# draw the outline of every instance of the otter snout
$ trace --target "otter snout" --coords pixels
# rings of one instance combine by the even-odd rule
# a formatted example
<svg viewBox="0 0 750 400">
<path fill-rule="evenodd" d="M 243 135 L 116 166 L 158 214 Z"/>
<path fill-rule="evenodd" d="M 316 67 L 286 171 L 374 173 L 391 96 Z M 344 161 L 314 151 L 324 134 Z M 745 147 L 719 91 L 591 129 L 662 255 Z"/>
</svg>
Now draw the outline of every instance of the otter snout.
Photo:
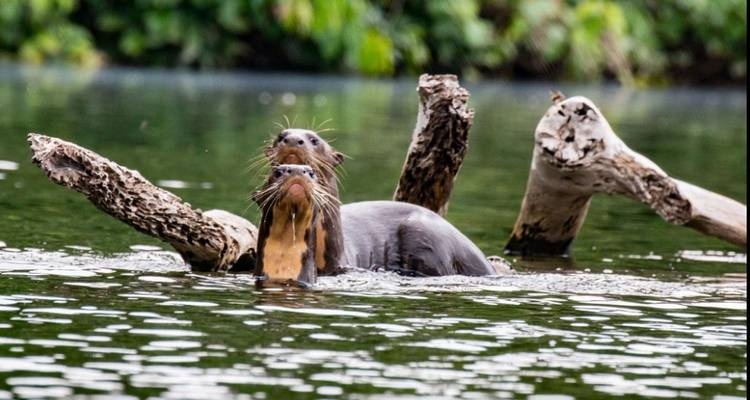
<svg viewBox="0 0 750 400">
<path fill-rule="evenodd" d="M 293 147 L 298 146 L 302 146 L 305 144 L 305 140 L 301 135 L 293 133 L 286 133 L 288 134 L 281 133 L 285 136 L 279 138 L 281 144 Z"/>
<path fill-rule="evenodd" d="M 272 171 L 273 181 L 280 181 L 285 182 L 294 177 L 300 177 L 306 180 L 315 181 L 316 179 L 314 171 L 310 166 L 295 164 L 285 164 L 273 167 Z"/>
<path fill-rule="evenodd" d="M 319 141 L 314 132 L 303 129 L 298 129 L 290 128 L 283 131 L 277 136 L 276 143 L 281 147 L 301 147 L 309 144 L 313 146 L 317 145 L 318 141 Z"/>
</svg>

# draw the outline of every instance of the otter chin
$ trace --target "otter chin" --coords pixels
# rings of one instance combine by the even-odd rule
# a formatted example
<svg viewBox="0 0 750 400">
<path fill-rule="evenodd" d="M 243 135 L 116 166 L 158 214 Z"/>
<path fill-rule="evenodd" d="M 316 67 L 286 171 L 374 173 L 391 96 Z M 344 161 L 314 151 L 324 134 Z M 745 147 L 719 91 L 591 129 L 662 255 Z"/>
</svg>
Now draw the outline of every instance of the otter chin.
<svg viewBox="0 0 750 400">
<path fill-rule="evenodd" d="M 282 162 L 285 164 L 304 164 L 304 163 L 298 154 L 291 153 L 282 157 Z"/>
<path fill-rule="evenodd" d="M 304 165 L 295 165 L 283 164 L 272 168 L 271 174 L 262 188 L 252 196 L 262 210 L 257 249 L 256 275 L 260 282 L 291 284 L 306 287 L 315 282 L 317 267 L 315 263 L 314 248 L 316 242 L 315 229 L 318 217 L 325 205 L 324 200 L 316 190 L 316 176 L 311 167 Z"/>
<path fill-rule="evenodd" d="M 297 202 L 301 202 L 307 199 L 310 190 L 306 188 L 304 184 L 295 182 L 289 185 L 287 191 L 287 197 L 289 197 L 291 201 Z"/>
<path fill-rule="evenodd" d="M 293 219 L 287 222 L 291 223 L 298 219 L 304 219 L 308 213 L 312 212 L 312 187 L 308 180 L 298 175 L 286 179 L 278 190 L 279 196 L 279 200 L 273 211 L 278 220 L 288 217 Z"/>
</svg>

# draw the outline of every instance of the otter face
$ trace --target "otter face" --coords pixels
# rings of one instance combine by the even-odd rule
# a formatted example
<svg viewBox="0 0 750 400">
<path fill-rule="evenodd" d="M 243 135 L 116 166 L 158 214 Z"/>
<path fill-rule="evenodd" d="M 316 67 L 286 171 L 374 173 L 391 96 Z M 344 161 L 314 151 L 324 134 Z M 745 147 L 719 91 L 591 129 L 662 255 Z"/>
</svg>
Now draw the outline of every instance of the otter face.
<svg viewBox="0 0 750 400">
<path fill-rule="evenodd" d="M 344 158 L 343 154 L 335 150 L 315 132 L 310 130 L 289 128 L 282 131 L 263 152 L 270 161 L 272 165 L 289 164 L 302 164 L 311 166 L 319 173 L 324 173 L 333 175 L 335 167 L 341 164 Z"/>
<path fill-rule="evenodd" d="M 312 211 L 314 186 L 317 180 L 314 170 L 306 165 L 296 165 L 285 164 L 272 167 L 271 173 L 263 189 L 252 195 L 264 213 L 271 210 L 285 214 L 303 215 Z"/>
</svg>

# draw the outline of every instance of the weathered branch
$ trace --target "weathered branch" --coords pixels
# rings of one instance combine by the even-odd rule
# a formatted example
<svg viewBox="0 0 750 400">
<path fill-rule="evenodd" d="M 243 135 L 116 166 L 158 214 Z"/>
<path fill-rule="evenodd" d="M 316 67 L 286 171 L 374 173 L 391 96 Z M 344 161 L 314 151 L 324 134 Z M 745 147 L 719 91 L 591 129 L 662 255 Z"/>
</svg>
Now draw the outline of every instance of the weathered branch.
<svg viewBox="0 0 750 400">
<path fill-rule="evenodd" d="M 38 165 L 52 181 L 84 194 L 96 207 L 142 232 L 160 239 L 172 245 L 196 271 L 224 271 L 230 268 L 250 269 L 253 263 L 257 233 L 255 226 L 243 218 L 222 210 L 201 211 L 193 208 L 175 195 L 150 183 L 137 172 L 121 166 L 89 150 L 56 138 L 30 133 L 28 139 L 33 154 L 32 162 Z"/>
<path fill-rule="evenodd" d="M 668 222 L 693 228 L 705 234 L 714 236 L 740 246 L 746 246 L 746 206 L 731 199 L 670 177 L 653 162 L 627 147 L 612 130 L 604 116 L 588 98 L 576 97 L 565 100 L 558 94 L 536 128 L 534 153 L 525 195 L 517 221 L 506 249 L 506 253 L 522 255 L 566 255 L 573 240 L 582 226 L 591 197 L 596 193 L 620 194 L 648 205 L 659 215 Z"/>
<path fill-rule="evenodd" d="M 408 152 L 394 196 L 394 200 L 408 202 L 426 207 L 442 215 L 446 214 L 451 191 L 468 147 L 467 141 L 468 133 L 473 121 L 474 111 L 466 107 L 470 95 L 467 90 L 460 86 L 455 75 L 430 75 L 424 74 L 420 77 L 417 90 L 419 94 L 419 108 L 416 125 Z"/>
</svg>

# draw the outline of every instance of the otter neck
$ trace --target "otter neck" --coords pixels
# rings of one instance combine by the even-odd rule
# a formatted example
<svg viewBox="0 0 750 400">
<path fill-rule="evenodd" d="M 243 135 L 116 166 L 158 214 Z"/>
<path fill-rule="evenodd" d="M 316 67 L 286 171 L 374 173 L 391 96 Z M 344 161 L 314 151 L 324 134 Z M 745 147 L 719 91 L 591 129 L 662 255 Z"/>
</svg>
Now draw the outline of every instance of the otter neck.
<svg viewBox="0 0 750 400">
<path fill-rule="evenodd" d="M 308 210 L 296 211 L 298 210 L 282 210 L 274 209 L 272 218 L 274 222 L 271 226 L 269 232 L 269 238 L 273 240 L 277 240 L 283 244 L 290 245 L 305 241 L 305 235 L 312 225 L 312 213 Z"/>
<path fill-rule="evenodd" d="M 316 225 L 315 260 L 319 274 L 333 274 L 337 272 L 341 266 L 340 262 L 343 255 L 343 232 L 339 206 L 337 205 L 329 210 L 323 217 L 319 219 Z M 325 173 L 315 171 L 325 178 L 322 180 L 324 189 L 332 196 L 338 199 L 339 195 L 336 177 Z"/>
<path fill-rule="evenodd" d="M 302 210 L 298 212 L 288 209 L 281 210 L 275 207 L 265 212 L 259 232 L 258 249 L 258 264 L 255 272 L 260 275 L 264 274 L 270 279 L 276 281 L 285 281 L 289 280 L 302 282 L 310 284 L 314 283 L 315 277 L 314 251 L 316 219 L 313 210 Z"/>
</svg>

